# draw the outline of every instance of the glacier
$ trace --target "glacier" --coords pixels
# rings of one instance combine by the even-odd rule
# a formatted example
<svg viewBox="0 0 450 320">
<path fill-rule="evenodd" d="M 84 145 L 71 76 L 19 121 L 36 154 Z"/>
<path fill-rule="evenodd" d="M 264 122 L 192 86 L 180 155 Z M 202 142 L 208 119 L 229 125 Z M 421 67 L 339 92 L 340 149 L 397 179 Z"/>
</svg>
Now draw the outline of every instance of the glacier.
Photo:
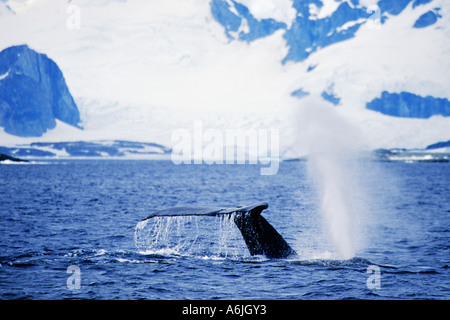
<svg viewBox="0 0 450 320">
<path fill-rule="evenodd" d="M 19 145 L 29 146 L 34 143 L 119 141 L 152 142 L 171 148 L 171 132 L 179 128 L 191 128 L 194 121 L 203 120 L 204 127 L 222 130 L 237 128 L 278 128 L 280 133 L 280 156 L 291 157 L 304 153 L 296 136 L 307 133 L 298 132 L 298 109 L 311 107 L 311 98 L 317 97 L 360 130 L 367 150 L 396 148 L 423 149 L 438 142 L 450 140 L 450 117 L 438 107 L 428 108 L 449 100 L 450 40 L 449 24 L 450 4 L 444 0 L 353 0 L 349 1 L 329 0 L 282 1 L 218 0 L 205 1 L 187 0 L 70 1 L 50 0 L 21 1 L 1 0 L 0 5 L 0 50 L 23 44 L 51 57 L 62 71 L 68 88 L 79 111 L 83 131 L 56 118 L 54 130 L 49 128 L 39 137 L 21 137 L 0 129 L 0 145 L 9 148 Z M 410 110 L 406 113 L 392 114 L 401 99 Z M 419 107 L 439 110 L 428 115 L 415 110 Z M 0 83 L 10 77 L 7 70 L 2 70 Z M 68 23 L 79 18 L 78 28 Z M 79 9 L 80 16 L 74 16 L 73 6 Z"/>
</svg>

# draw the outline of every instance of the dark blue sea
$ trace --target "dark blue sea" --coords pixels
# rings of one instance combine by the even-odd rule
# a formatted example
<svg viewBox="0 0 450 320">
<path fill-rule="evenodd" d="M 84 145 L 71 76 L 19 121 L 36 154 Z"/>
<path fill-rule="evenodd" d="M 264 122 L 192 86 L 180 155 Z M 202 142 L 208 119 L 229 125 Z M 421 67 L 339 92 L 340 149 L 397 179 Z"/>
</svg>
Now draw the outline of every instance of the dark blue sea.
<svg viewBox="0 0 450 320">
<path fill-rule="evenodd" d="M 175 165 L 171 161 L 141 160 L 55 160 L 33 162 L 26 164 L 0 164 L 0 299 L 161 299 L 165 300 L 212 299 L 450 299 L 450 163 L 417 163 L 365 161 L 357 166 L 358 185 L 346 190 L 347 196 L 359 197 L 352 217 L 357 220 L 355 252 L 352 258 L 340 259 L 325 229 L 326 222 L 320 212 L 320 200 L 305 161 L 281 161 L 278 173 L 270 176 L 260 175 L 260 165 Z M 266 200 L 270 206 L 262 214 L 297 252 L 298 256 L 286 259 L 271 259 L 261 256 L 250 256 L 233 223 L 221 217 L 184 217 L 153 220 L 143 227 L 139 222 L 153 211 L 177 205 L 206 205 L 229 206 L 247 205 Z"/>
</svg>

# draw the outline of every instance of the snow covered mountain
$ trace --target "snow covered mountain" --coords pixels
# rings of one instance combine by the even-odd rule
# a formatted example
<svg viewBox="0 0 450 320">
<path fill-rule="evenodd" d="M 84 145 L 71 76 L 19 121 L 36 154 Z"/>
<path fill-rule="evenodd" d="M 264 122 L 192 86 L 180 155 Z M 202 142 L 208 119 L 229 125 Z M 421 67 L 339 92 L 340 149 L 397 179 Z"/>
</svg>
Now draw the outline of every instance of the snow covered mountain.
<svg viewBox="0 0 450 320">
<path fill-rule="evenodd" d="M 0 4 L 0 50 L 16 45 L 25 44 L 57 62 L 79 109 L 84 131 L 57 121 L 57 127 L 39 138 L 21 138 L 0 131 L 0 145 L 7 146 L 37 142 L 122 140 L 158 143 L 170 147 L 175 143 L 171 139 L 172 131 L 181 128 L 192 130 L 195 121 L 202 121 L 204 128 L 216 128 L 223 131 L 230 128 L 278 128 L 280 133 L 280 154 L 286 156 L 302 155 L 309 151 L 305 145 L 309 132 L 303 131 L 305 116 L 311 113 L 301 111 L 324 103 L 360 133 L 361 145 L 367 149 L 390 148 L 424 148 L 437 142 L 450 140 L 450 29 L 450 3 L 445 0 L 283 0 L 72 0 L 3 0 Z M 312 114 L 319 126 L 329 127 L 320 114 Z M 334 131 L 347 130 L 337 126 Z"/>
</svg>

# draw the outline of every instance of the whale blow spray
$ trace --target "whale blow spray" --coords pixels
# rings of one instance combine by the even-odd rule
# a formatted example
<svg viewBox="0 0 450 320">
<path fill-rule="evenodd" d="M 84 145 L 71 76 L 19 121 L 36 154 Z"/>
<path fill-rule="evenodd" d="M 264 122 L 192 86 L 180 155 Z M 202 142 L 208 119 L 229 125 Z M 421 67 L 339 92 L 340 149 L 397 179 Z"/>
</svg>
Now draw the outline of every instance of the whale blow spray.
<svg viewBox="0 0 450 320">
<path fill-rule="evenodd" d="M 354 256 L 358 246 L 357 224 L 359 207 L 357 203 L 359 189 L 355 180 L 357 167 L 358 149 L 360 145 L 360 135 L 358 130 L 344 120 L 335 107 L 325 102 L 313 99 L 305 100 L 306 104 L 301 107 L 299 118 L 298 146 L 302 148 L 301 152 L 307 156 L 308 173 L 316 188 L 320 203 L 320 210 L 328 236 L 332 243 L 340 259 L 348 259 Z"/>
</svg>

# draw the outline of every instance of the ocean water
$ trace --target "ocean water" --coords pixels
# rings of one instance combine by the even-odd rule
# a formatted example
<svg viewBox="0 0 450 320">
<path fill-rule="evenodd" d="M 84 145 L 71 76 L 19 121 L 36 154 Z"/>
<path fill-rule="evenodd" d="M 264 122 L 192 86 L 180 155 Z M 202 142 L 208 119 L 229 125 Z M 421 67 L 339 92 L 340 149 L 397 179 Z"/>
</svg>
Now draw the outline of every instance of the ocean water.
<svg viewBox="0 0 450 320">
<path fill-rule="evenodd" d="M 0 299 L 178 299 L 450 299 L 450 164 L 361 161 L 355 167 L 344 189 L 346 198 L 351 199 L 351 228 L 337 229 L 337 235 L 351 232 L 352 257 L 342 258 L 327 230 L 327 218 L 321 214 L 320 193 L 307 169 L 307 161 L 281 162 L 277 175 L 261 176 L 259 165 L 175 165 L 169 161 L 105 160 L 60 160 L 56 161 L 36 161 L 29 164 L 0 164 Z M 270 259 L 260 256 L 251 257 L 233 222 L 227 218 L 203 217 L 155 218 L 144 225 L 138 223 L 153 211 L 176 205 L 247 205 L 266 200 L 270 206 L 262 214 L 297 252 L 298 256 L 287 259 Z"/>
</svg>

